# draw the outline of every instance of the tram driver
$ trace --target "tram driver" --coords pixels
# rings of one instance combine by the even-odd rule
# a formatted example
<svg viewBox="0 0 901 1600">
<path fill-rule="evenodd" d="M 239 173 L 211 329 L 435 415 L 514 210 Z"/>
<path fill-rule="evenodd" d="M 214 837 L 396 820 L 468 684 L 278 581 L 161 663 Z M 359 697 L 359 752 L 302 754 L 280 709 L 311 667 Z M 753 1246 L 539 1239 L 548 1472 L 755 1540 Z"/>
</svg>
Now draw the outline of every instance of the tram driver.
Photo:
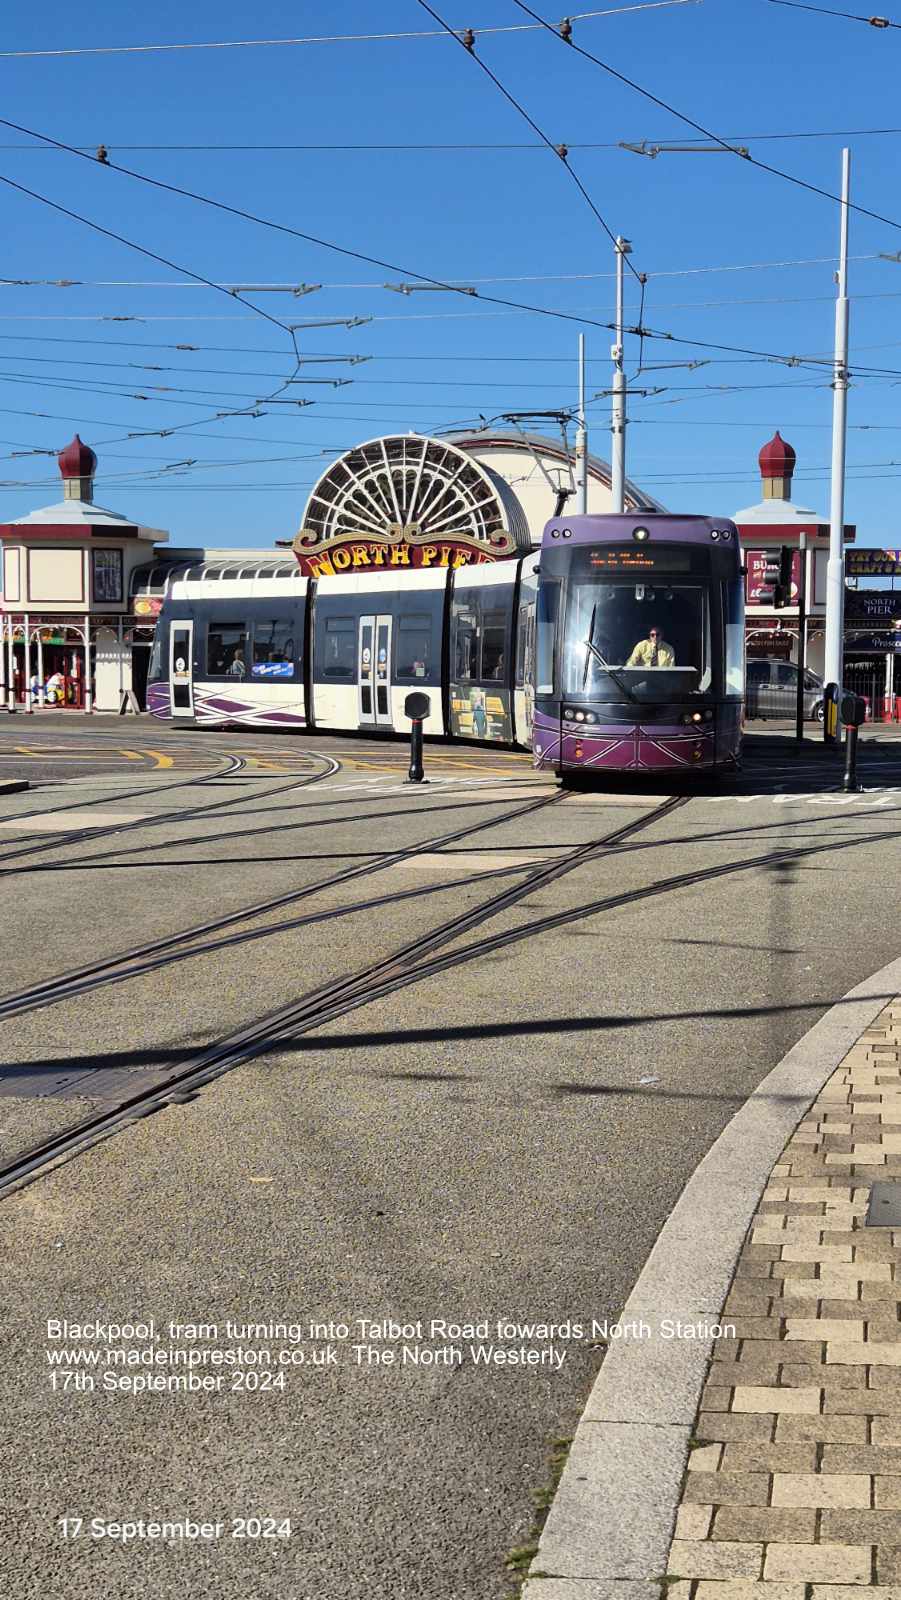
<svg viewBox="0 0 901 1600">
<path fill-rule="evenodd" d="M 625 664 L 627 668 L 635 667 L 670 668 L 675 664 L 675 653 L 673 647 L 663 639 L 661 630 L 656 626 L 649 628 L 648 637 L 637 642 L 628 660 Z"/>
</svg>

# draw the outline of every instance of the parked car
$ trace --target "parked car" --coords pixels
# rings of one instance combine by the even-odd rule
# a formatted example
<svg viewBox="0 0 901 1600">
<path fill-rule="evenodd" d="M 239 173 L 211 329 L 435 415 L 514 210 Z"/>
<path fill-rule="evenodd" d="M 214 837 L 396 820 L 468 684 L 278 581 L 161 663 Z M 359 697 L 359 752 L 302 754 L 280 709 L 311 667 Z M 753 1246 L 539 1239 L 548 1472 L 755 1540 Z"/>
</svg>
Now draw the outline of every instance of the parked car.
<svg viewBox="0 0 901 1600">
<path fill-rule="evenodd" d="M 745 714 L 747 719 L 793 719 L 796 714 L 798 678 L 798 667 L 793 663 L 774 658 L 752 658 L 747 661 Z M 824 715 L 823 684 L 821 679 L 811 671 L 805 669 L 803 699 L 804 719 L 822 722 Z"/>
</svg>

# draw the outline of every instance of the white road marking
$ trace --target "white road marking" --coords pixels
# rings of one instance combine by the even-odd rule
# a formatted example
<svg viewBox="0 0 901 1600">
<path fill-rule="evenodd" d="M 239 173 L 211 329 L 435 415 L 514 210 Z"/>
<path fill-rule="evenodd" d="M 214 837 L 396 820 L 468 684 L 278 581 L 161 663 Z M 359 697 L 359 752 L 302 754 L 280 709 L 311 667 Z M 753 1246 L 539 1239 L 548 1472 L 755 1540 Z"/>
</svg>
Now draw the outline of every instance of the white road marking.
<svg viewBox="0 0 901 1600">
<path fill-rule="evenodd" d="M 901 803 L 901 788 L 873 788 L 847 794 L 840 790 L 823 792 L 779 793 L 761 793 L 746 795 L 697 796 L 710 804 L 737 804 L 746 805 L 760 802 L 776 805 L 804 804 L 823 807 L 856 806 L 870 809 L 887 808 Z"/>
</svg>

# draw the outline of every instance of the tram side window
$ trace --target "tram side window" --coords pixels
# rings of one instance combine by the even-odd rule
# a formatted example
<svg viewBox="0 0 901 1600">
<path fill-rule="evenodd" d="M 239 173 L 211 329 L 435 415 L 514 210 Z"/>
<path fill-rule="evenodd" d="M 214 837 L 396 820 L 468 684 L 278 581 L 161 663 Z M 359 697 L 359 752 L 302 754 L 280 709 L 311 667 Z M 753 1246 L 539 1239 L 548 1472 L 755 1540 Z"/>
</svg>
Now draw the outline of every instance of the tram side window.
<svg viewBox="0 0 901 1600">
<path fill-rule="evenodd" d="M 248 652 L 247 648 L 248 632 L 246 624 L 242 622 L 215 622 L 209 624 L 207 636 L 207 672 L 209 676 L 241 678 L 246 677 Z"/>
<path fill-rule="evenodd" d="M 477 609 L 466 604 L 462 597 L 454 600 L 453 609 L 452 644 L 451 658 L 454 680 L 462 682 L 477 679 L 479 674 L 479 621 Z"/>
<path fill-rule="evenodd" d="M 725 592 L 725 693 L 732 695 L 744 694 L 745 672 L 744 605 L 743 580 L 739 579 L 726 584 Z"/>
<path fill-rule="evenodd" d="M 396 655 L 396 678 L 401 679 L 416 679 L 428 677 L 431 670 L 431 620 L 428 614 L 412 614 L 400 617 L 397 634 Z"/>
<path fill-rule="evenodd" d="M 525 681 L 526 668 L 529 652 L 529 643 L 528 636 L 531 618 L 531 607 L 522 603 L 518 611 L 516 650 L 516 670 L 515 681 L 517 686 L 522 686 Z"/>
<path fill-rule="evenodd" d="M 479 682 L 502 679 L 506 672 L 505 650 L 507 626 L 507 613 L 495 600 L 491 607 L 476 593 L 464 593 L 454 598 L 452 618 L 451 661 L 454 680 L 460 682 L 474 681 Z"/>
<path fill-rule="evenodd" d="M 252 671 L 254 677 L 263 678 L 270 677 L 285 678 L 294 677 L 295 646 L 294 623 L 289 617 L 257 622 L 254 624 Z"/>
<path fill-rule="evenodd" d="M 351 680 L 355 678 L 356 662 L 356 621 L 351 615 L 326 618 L 323 659 L 321 669 L 324 678 L 335 680 Z"/>
<path fill-rule="evenodd" d="M 506 614 L 501 610 L 483 611 L 481 622 L 481 678 L 496 680 L 503 678 L 506 670 L 505 651 Z"/>
<path fill-rule="evenodd" d="M 539 586 L 536 617 L 536 693 L 541 694 L 553 694 L 555 683 L 555 656 L 557 621 L 561 585 L 544 580 Z"/>
<path fill-rule="evenodd" d="M 148 681 L 158 681 L 162 676 L 163 646 L 163 630 L 162 626 L 158 621 L 152 647 L 148 675 Z"/>
</svg>

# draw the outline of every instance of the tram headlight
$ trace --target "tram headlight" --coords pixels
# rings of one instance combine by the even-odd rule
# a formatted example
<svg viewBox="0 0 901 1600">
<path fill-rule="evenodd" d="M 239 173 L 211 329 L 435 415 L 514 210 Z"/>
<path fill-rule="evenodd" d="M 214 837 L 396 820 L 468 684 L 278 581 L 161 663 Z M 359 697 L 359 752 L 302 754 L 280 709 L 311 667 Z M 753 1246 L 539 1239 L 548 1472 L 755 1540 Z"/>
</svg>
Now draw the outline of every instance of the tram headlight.
<svg viewBox="0 0 901 1600">
<path fill-rule="evenodd" d="M 643 542 L 649 538 L 649 531 L 646 527 L 640 526 L 633 529 L 633 537 L 636 541 Z"/>
<path fill-rule="evenodd" d="M 597 723 L 597 717 L 595 713 L 589 711 L 585 713 L 585 721 L 589 723 Z"/>
<path fill-rule="evenodd" d="M 720 536 L 719 530 L 713 529 L 710 533 L 711 539 L 715 541 L 719 540 Z"/>
<path fill-rule="evenodd" d="M 575 719 L 577 722 L 581 722 L 585 720 L 585 714 L 582 710 L 575 711 Z"/>
<path fill-rule="evenodd" d="M 720 539 L 727 540 L 731 539 L 731 530 L 727 529 L 720 530 Z"/>
</svg>

